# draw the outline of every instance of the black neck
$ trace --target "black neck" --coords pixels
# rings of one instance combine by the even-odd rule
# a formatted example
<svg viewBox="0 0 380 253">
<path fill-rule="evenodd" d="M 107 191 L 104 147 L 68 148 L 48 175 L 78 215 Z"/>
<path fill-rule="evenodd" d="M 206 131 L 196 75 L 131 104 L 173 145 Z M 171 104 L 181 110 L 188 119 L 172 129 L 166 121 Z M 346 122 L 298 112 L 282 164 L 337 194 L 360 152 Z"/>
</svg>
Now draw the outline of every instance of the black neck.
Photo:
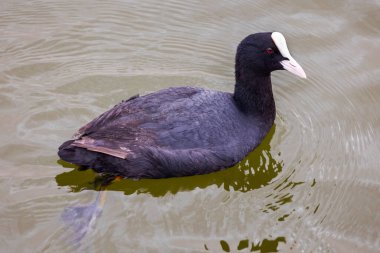
<svg viewBox="0 0 380 253">
<path fill-rule="evenodd" d="M 236 102 L 239 107 L 244 113 L 262 116 L 269 120 L 273 121 L 275 116 L 275 104 L 273 96 L 270 74 L 262 75 L 258 75 L 252 72 L 245 72 L 245 75 L 240 75 L 243 73 L 236 73 L 236 81 L 234 94 L 234 98 Z"/>
</svg>

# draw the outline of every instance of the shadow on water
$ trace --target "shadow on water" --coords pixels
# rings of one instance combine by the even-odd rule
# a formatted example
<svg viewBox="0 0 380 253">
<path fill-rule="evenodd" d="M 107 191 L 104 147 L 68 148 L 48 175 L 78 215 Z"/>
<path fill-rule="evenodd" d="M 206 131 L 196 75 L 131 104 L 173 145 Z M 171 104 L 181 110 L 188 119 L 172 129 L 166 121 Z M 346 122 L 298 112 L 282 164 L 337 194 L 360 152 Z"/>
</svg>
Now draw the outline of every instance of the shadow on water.
<svg viewBox="0 0 380 253">
<path fill-rule="evenodd" d="M 213 185 L 224 188 L 227 192 L 231 190 L 245 192 L 260 188 L 272 182 L 282 170 L 283 165 L 282 161 L 276 161 L 272 156 L 270 149 L 270 142 L 275 132 L 275 124 L 266 137 L 260 145 L 243 160 L 236 165 L 228 169 L 209 174 L 178 178 L 158 179 L 143 179 L 139 180 L 125 179 L 117 181 L 113 181 L 107 185 L 106 191 L 121 191 L 128 195 L 136 193 L 137 194 L 145 193 L 155 197 L 163 196 L 168 193 L 174 194 L 181 191 L 190 191 L 197 188 L 203 189 Z M 76 167 L 71 171 L 62 173 L 56 176 L 56 181 L 59 186 L 69 186 L 72 192 L 79 192 L 83 190 L 95 190 L 100 191 L 101 185 L 110 180 L 110 176 L 97 174 L 91 170 L 82 171 Z M 65 167 L 74 167 L 62 161 L 58 162 Z"/>
</svg>

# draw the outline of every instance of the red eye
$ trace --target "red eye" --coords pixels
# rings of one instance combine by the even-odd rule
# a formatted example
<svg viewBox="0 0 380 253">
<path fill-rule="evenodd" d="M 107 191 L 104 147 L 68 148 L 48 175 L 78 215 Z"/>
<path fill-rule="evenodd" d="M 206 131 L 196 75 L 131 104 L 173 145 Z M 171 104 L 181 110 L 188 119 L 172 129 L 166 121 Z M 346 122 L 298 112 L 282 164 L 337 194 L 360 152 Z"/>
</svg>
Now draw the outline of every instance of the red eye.
<svg viewBox="0 0 380 253">
<path fill-rule="evenodd" d="M 271 48 L 267 48 L 266 51 L 267 54 L 273 54 L 274 52 L 275 51 Z"/>
</svg>

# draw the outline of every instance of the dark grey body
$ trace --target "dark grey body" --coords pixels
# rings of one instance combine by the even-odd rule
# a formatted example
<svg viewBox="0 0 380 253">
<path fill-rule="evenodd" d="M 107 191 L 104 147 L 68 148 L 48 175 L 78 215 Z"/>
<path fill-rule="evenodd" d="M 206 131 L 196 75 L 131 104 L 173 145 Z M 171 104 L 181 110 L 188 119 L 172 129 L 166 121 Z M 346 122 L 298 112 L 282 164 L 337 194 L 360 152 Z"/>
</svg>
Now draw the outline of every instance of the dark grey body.
<svg viewBox="0 0 380 253">
<path fill-rule="evenodd" d="M 136 97 L 119 104 L 80 129 L 76 136 L 77 146 L 70 145 L 76 140 L 65 142 L 60 148 L 59 154 L 62 159 L 73 163 L 92 168 L 96 171 L 110 173 L 135 178 L 157 178 L 183 176 L 208 173 L 232 166 L 241 160 L 261 142 L 273 124 L 274 114 L 269 117 L 263 117 L 259 114 L 245 113 L 240 110 L 232 94 L 228 93 L 197 88 L 187 87 L 178 87 L 159 91 L 142 97 Z M 117 152 L 118 158 L 112 155 L 113 151 Z M 103 147 L 98 149 L 92 147 Z"/>
</svg>

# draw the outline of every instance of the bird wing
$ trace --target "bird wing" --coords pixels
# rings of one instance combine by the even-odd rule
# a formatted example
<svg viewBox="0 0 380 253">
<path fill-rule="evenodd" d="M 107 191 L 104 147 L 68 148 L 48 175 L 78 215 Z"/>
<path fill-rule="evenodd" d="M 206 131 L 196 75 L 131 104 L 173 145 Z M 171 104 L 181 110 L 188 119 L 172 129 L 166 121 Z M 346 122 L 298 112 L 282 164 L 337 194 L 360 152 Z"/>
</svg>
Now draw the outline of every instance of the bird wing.
<svg viewBox="0 0 380 253">
<path fill-rule="evenodd" d="M 198 93 L 202 92 L 203 89 L 188 87 L 183 87 L 179 88 L 171 88 L 140 97 L 136 96 L 122 102 L 93 120 L 79 129 L 74 136 L 74 141 L 71 145 L 89 150 L 106 154 L 124 159 L 136 156 L 140 147 L 159 147 L 163 148 L 173 141 L 173 136 L 184 135 L 184 125 L 188 118 L 188 112 L 182 112 L 182 109 L 191 107 L 193 102 L 192 97 Z M 186 143 L 180 144 L 186 146 Z M 170 139 L 168 142 L 163 141 Z"/>
</svg>

